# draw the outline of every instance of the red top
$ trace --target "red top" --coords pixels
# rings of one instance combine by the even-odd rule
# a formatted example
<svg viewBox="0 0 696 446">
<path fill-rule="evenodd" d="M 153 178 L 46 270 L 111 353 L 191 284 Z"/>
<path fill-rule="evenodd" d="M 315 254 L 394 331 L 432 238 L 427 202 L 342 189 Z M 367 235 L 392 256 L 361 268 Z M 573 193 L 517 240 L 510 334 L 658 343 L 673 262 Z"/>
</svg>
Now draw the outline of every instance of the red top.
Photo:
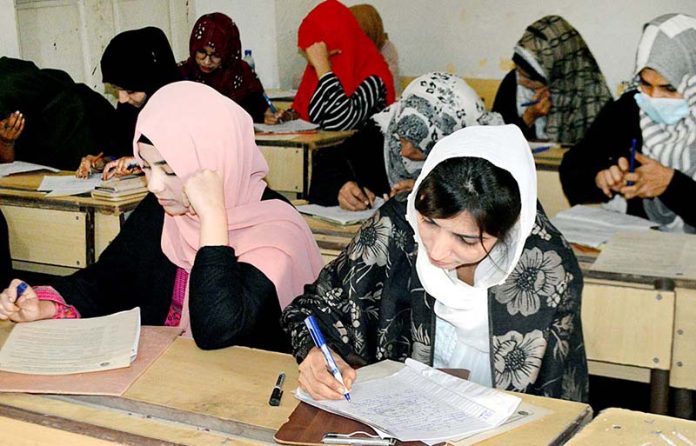
<svg viewBox="0 0 696 446">
<path fill-rule="evenodd" d="M 394 81 L 388 66 L 378 49 L 362 30 L 350 10 L 337 0 L 325 0 L 313 9 L 303 20 L 298 30 L 298 47 L 303 50 L 317 42 L 324 41 L 329 51 L 338 49 L 342 52 L 331 57 L 332 72 L 339 78 L 347 96 L 351 96 L 362 81 L 372 75 L 377 75 L 385 84 L 387 91 L 387 106 L 395 101 Z M 308 110 L 310 101 L 317 87 L 318 79 L 314 68 L 308 63 L 294 100 L 293 107 L 302 119 L 309 120 Z"/>
</svg>

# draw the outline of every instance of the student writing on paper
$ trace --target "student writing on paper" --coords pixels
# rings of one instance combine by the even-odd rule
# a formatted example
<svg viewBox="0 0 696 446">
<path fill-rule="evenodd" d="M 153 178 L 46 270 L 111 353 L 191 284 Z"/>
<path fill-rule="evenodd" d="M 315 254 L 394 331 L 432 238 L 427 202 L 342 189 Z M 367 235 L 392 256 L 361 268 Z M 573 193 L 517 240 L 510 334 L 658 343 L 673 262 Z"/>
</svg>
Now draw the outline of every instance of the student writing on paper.
<svg viewBox="0 0 696 446">
<path fill-rule="evenodd" d="M 357 378 L 353 367 L 388 359 L 403 361 L 408 357 L 436 367 L 470 369 L 470 379 L 487 386 L 580 401 L 586 401 L 588 378 L 580 315 L 582 276 L 574 253 L 537 204 L 535 165 L 526 140 L 516 125 L 501 126 L 476 126 L 462 129 L 439 141 L 426 161 L 412 193 L 398 195 L 381 207 L 337 258 L 323 269 L 317 281 L 284 310 L 282 324 L 292 339 L 293 351 L 300 365 L 299 384 L 316 399 L 341 399 L 340 384 L 327 372 L 323 356 L 314 346 L 304 324 L 305 316 L 314 314 L 349 386 Z"/>
<path fill-rule="evenodd" d="M 377 47 L 387 63 L 394 82 L 395 97 L 399 97 L 401 93 L 400 82 L 400 74 L 398 53 L 394 44 L 388 37 L 388 34 L 384 31 L 384 27 L 382 19 L 375 7 L 368 4 L 360 4 L 349 7 L 350 10 L 358 22 L 361 28 L 370 39 Z"/>
<path fill-rule="evenodd" d="M 566 143 L 575 143 L 581 139 L 599 111 L 612 97 L 595 59 L 578 31 L 560 16 L 546 16 L 529 25 L 515 47 L 512 59 L 516 66 L 502 81 L 493 104 L 493 110 L 502 114 L 505 122 L 519 126 L 527 139 L 544 139 Z"/>
<path fill-rule="evenodd" d="M 582 141 L 566 153 L 560 167 L 560 177 L 563 189 L 571 204 L 607 202 L 612 209 L 647 218 L 670 230 L 696 232 L 696 209 L 691 198 L 696 196 L 696 18 L 680 14 L 667 14 L 654 19 L 645 26 L 637 51 L 634 87 L 604 108 Z M 635 154 L 634 173 L 630 169 L 631 148 L 635 141 Z"/>
<path fill-rule="evenodd" d="M 311 202 L 327 206 L 339 205 L 346 210 L 365 210 L 374 197 L 385 194 L 394 195 L 399 192 L 410 190 L 422 167 L 424 161 L 437 141 L 441 138 L 461 128 L 474 125 L 503 124 L 499 114 L 486 112 L 481 100 L 471 87 L 462 79 L 454 75 L 435 72 L 418 77 L 410 83 L 399 100 L 383 111 L 374 115 L 363 128 L 338 147 L 323 149 L 316 153 L 309 196 Z"/>
<path fill-rule="evenodd" d="M 189 42 L 189 56 L 187 60 L 179 64 L 179 71 L 184 79 L 203 83 L 208 85 L 237 103 L 251 115 L 254 122 L 274 122 L 273 115 L 264 97 L 264 89 L 259 79 L 253 70 L 242 58 L 242 51 L 239 29 L 232 19 L 223 13 L 216 12 L 201 16 L 196 22 L 192 30 Z"/>
<path fill-rule="evenodd" d="M 78 166 L 82 157 L 90 153 L 113 150 L 117 147 L 110 129 L 114 119 L 114 109 L 105 98 L 82 83 L 75 83 L 65 71 L 46 68 L 40 69 L 32 62 L 0 56 L 0 162 L 25 161 L 66 170 L 73 170 Z"/>
<path fill-rule="evenodd" d="M 138 118 L 134 154 L 145 171 L 151 194 L 137 207 L 116 238 L 102 254 L 96 263 L 70 276 L 56 279 L 51 286 L 28 289 L 15 303 L 17 280 L 0 295 L 0 318 L 18 321 L 64 316 L 66 309 L 83 317 L 99 316 L 139 306 L 143 324 L 180 326 L 203 349 L 242 345 L 280 351 L 288 351 L 288 341 L 279 324 L 280 311 L 317 276 L 323 262 L 312 235 L 301 216 L 263 181 L 268 167 L 255 143 L 251 118 L 242 108 L 210 87 L 194 82 L 177 82 L 164 87 L 152 96 Z"/>
<path fill-rule="evenodd" d="M 284 114 L 283 119 L 298 117 L 317 124 L 328 130 L 345 130 L 359 128 L 369 117 L 395 101 L 394 82 L 385 59 L 363 31 L 349 9 L 337 0 L 326 0 L 317 5 L 303 20 L 298 31 L 298 46 L 308 62 L 290 112 Z"/>
<path fill-rule="evenodd" d="M 161 29 L 154 27 L 148 27 L 140 29 L 126 31 L 117 35 L 109 42 L 101 58 L 102 81 L 116 89 L 118 102 L 116 112 L 116 118 L 112 131 L 117 137 L 118 147 L 116 152 L 105 154 L 115 156 L 116 160 L 110 161 L 97 153 L 107 151 L 101 150 L 83 159 L 76 173 L 77 177 L 85 177 L 94 171 L 103 171 L 103 179 L 109 179 L 114 175 L 119 176 L 132 174 L 139 171 L 131 151 L 136 121 L 139 113 L 152 95 L 161 87 L 180 79 L 176 69 L 176 63 L 168 39 Z"/>
</svg>

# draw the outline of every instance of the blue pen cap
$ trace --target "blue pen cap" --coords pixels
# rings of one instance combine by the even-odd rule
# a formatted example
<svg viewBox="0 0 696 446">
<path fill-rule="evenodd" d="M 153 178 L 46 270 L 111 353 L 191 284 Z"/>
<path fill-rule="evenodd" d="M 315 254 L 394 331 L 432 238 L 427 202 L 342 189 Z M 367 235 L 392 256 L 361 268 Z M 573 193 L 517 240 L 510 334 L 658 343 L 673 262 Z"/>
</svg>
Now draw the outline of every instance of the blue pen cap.
<svg viewBox="0 0 696 446">
<path fill-rule="evenodd" d="M 17 286 L 16 291 L 16 297 L 18 298 L 25 292 L 28 287 L 28 285 L 24 282 L 22 282 Z"/>
</svg>

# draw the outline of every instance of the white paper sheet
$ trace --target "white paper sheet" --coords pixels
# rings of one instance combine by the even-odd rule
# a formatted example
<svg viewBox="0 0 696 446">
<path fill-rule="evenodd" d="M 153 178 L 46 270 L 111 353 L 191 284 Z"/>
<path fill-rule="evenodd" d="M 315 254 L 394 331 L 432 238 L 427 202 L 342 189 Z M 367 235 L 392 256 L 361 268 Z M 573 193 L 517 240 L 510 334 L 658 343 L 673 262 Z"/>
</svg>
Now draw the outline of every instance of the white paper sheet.
<svg viewBox="0 0 696 446">
<path fill-rule="evenodd" d="M 59 172 L 59 169 L 42 165 L 27 162 L 19 161 L 15 161 L 10 163 L 0 163 L 0 177 L 8 176 L 13 174 L 27 172 L 42 170 L 47 170 L 53 172 Z"/>
<path fill-rule="evenodd" d="M 101 173 L 94 173 L 88 178 L 84 179 L 78 178 L 72 175 L 56 176 L 44 176 L 42 181 L 38 189 L 40 191 L 49 191 L 48 196 L 62 196 L 77 195 L 90 192 L 102 183 Z"/>
<path fill-rule="evenodd" d="M 602 250 L 598 258 L 592 266 L 590 270 L 616 273 L 678 279 L 696 280 L 696 234 L 670 233 L 655 231 L 645 232 L 621 232 L 614 235 Z"/>
<path fill-rule="evenodd" d="M 275 99 L 294 98 L 298 90 L 292 89 L 285 90 L 277 89 L 270 89 L 265 91 L 270 99 Z"/>
<path fill-rule="evenodd" d="M 17 373 L 44 375 L 58 375 L 107 370 L 128 367 L 136 357 L 140 333 L 140 311 L 137 307 L 131 310 L 117 313 L 104 317 L 81 319 L 55 319 L 18 324 L 13 328 L 0 352 L 0 370 Z"/>
<path fill-rule="evenodd" d="M 560 212 L 551 219 L 552 224 L 562 233 L 569 242 L 576 243 L 596 248 L 603 244 L 619 231 L 645 231 L 657 226 L 657 224 L 649 220 L 634 216 L 608 210 L 598 207 L 576 205 L 569 209 Z"/>
<path fill-rule="evenodd" d="M 402 441 L 412 441 L 416 440 L 434 442 L 471 435 L 499 426 L 515 411 L 521 400 L 517 397 L 452 376 L 407 358 L 406 365 L 396 373 L 377 379 L 361 379 L 362 368 L 351 391 L 351 401 L 315 401 L 300 389 L 295 393 L 299 399 L 327 411 L 358 420 Z M 369 367 L 381 367 L 378 363 Z"/>
<path fill-rule="evenodd" d="M 363 211 L 351 211 L 343 209 L 338 206 L 333 206 L 329 207 L 312 204 L 297 206 L 297 210 L 304 214 L 311 215 L 324 220 L 343 225 L 347 225 L 359 223 L 371 217 L 377 209 L 384 204 L 384 200 L 380 197 L 376 197 L 372 209 L 367 209 Z"/>
<path fill-rule="evenodd" d="M 258 124 L 254 124 L 255 131 L 269 133 L 296 133 L 314 130 L 319 128 L 319 125 L 300 119 L 286 121 L 277 125 Z"/>
</svg>

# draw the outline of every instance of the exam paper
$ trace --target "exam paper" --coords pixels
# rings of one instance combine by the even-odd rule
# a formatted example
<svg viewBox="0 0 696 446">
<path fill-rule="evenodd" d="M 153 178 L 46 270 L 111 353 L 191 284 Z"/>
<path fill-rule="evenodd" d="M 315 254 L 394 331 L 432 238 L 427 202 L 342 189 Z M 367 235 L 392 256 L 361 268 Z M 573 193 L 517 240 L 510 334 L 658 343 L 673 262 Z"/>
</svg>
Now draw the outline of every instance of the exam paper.
<svg viewBox="0 0 696 446">
<path fill-rule="evenodd" d="M 402 441 L 414 441 L 437 442 L 472 435 L 499 426 L 515 411 L 521 399 L 447 374 L 407 358 L 406 364 L 397 372 L 385 377 L 374 379 L 362 379 L 363 369 L 359 371 L 358 379 L 352 387 L 350 402 L 343 400 L 328 400 L 316 401 L 300 389 L 295 393 L 299 399 L 321 409 L 357 420 Z M 365 368 L 380 367 L 380 363 Z"/>
<path fill-rule="evenodd" d="M 265 91 L 269 99 L 277 99 L 290 98 L 294 98 L 298 90 L 294 89 L 283 90 L 279 89 L 270 89 Z"/>
<path fill-rule="evenodd" d="M 599 256 L 590 269 L 596 271 L 677 279 L 696 280 L 696 236 L 692 234 L 662 232 L 658 231 L 649 231 L 645 232 L 621 232 L 614 235 L 602 250 Z"/>
<path fill-rule="evenodd" d="M 576 205 L 569 209 L 560 212 L 554 217 L 550 219 L 552 223 L 564 236 L 570 242 L 597 248 L 608 240 L 619 231 L 646 231 L 658 225 L 647 219 L 612 211 L 598 207 Z"/>
<path fill-rule="evenodd" d="M 21 161 L 15 161 L 10 163 L 0 163 L 0 177 L 8 176 L 13 174 L 27 172 L 42 170 L 47 170 L 53 172 L 59 172 L 59 169 L 55 169 L 55 168 L 37 164 Z"/>
<path fill-rule="evenodd" d="M 304 132 L 314 130 L 319 128 L 319 125 L 300 119 L 286 121 L 276 125 L 258 124 L 254 124 L 255 131 L 269 133 L 293 133 Z"/>
<path fill-rule="evenodd" d="M 48 196 L 62 196 L 77 195 L 89 192 L 102 183 L 101 173 L 93 173 L 89 178 L 81 179 L 72 175 L 54 176 L 45 175 L 38 189 L 40 191 L 49 191 Z"/>
<path fill-rule="evenodd" d="M 80 319 L 55 319 L 17 324 L 12 330 L 0 352 L 0 370 L 17 373 L 43 375 L 58 375 L 108 370 L 130 366 L 137 354 L 140 331 L 140 310 L 137 308 L 103 317 Z"/>
<path fill-rule="evenodd" d="M 343 225 L 355 224 L 363 221 L 371 217 L 377 209 L 384 204 L 384 200 L 380 197 L 376 197 L 372 208 L 361 211 L 352 211 L 343 209 L 338 206 L 333 206 L 329 207 L 312 204 L 297 206 L 297 210 L 301 213 L 314 216 L 318 218 Z"/>
</svg>

